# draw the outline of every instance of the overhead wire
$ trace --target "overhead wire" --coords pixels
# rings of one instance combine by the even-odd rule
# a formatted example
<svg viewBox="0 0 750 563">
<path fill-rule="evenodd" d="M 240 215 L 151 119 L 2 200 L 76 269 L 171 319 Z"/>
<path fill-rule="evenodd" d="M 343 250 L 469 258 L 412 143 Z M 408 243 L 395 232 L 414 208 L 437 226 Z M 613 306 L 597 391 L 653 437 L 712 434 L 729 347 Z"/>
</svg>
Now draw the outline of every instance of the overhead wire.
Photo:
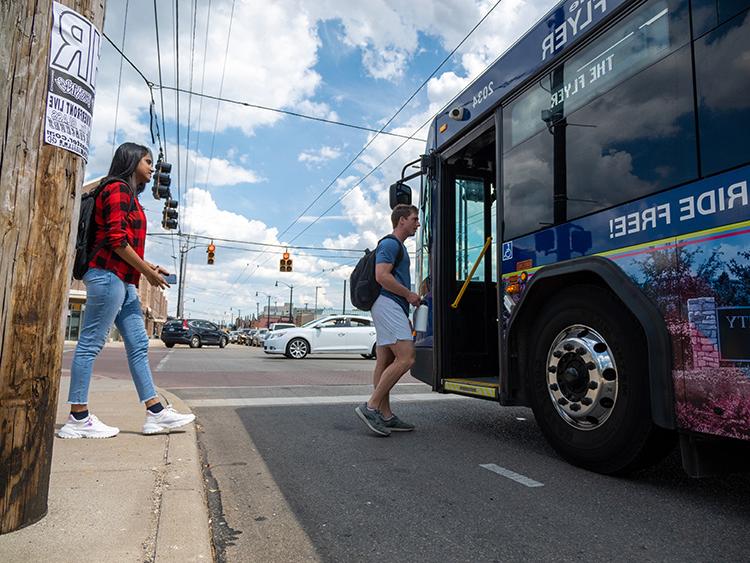
<svg viewBox="0 0 750 563">
<path fill-rule="evenodd" d="M 123 64 L 123 59 L 120 57 L 117 92 L 115 108 L 115 112 L 112 143 L 112 156 L 113 158 L 116 147 L 117 133 L 117 128 L 119 109 Z M 126 0 L 125 7 L 125 11 L 123 25 L 122 42 L 121 40 L 122 49 L 124 52 L 129 5 L 129 0 Z"/>
<path fill-rule="evenodd" d="M 162 126 L 162 131 L 164 136 L 163 143 L 161 137 L 159 138 L 160 152 L 163 156 L 164 160 L 168 162 L 167 137 L 165 121 L 164 94 L 162 89 L 159 89 Z M 161 51 L 160 44 L 159 21 L 157 5 L 157 0 L 153 0 L 154 12 L 154 19 L 156 40 L 159 83 L 162 83 L 163 79 L 162 74 Z M 175 247 L 174 238 L 170 238 L 172 249 L 173 272 L 176 272 L 178 268 L 177 263 L 177 251 Z M 149 84 L 149 88 L 151 93 L 152 104 L 154 103 L 153 96 L 153 84 Z M 157 131 L 158 129 L 158 119 L 157 121 Z"/>
<path fill-rule="evenodd" d="M 331 120 L 298 112 L 289 111 L 279 108 L 252 103 L 208 94 L 202 91 L 198 92 L 164 84 L 161 76 L 158 83 L 149 79 L 115 43 L 105 34 L 105 37 L 122 58 L 139 74 L 146 84 L 157 88 L 161 91 L 165 90 L 188 94 L 201 98 L 240 105 L 256 109 L 284 114 L 300 118 L 344 127 L 354 129 L 377 133 L 381 135 L 391 136 L 401 138 L 409 138 L 416 141 L 425 142 L 426 140 L 401 134 L 380 130 L 342 121 Z"/>
<path fill-rule="evenodd" d="M 407 138 L 407 136 L 399 133 L 390 132 L 355 124 L 314 116 L 293 111 L 248 102 L 209 94 L 196 92 L 184 89 L 180 89 L 181 93 L 194 95 L 213 100 L 222 103 L 226 103 L 288 115 L 300 118 L 324 123 L 337 125 L 363 131 L 377 133 L 384 135 L 402 138 Z M 176 90 L 174 86 L 163 85 L 164 90 Z M 413 139 L 422 142 L 426 142 L 426 139 Z"/>
<path fill-rule="evenodd" d="M 382 127 L 349 162 L 336 176 L 291 223 L 278 236 L 282 236 L 292 228 L 304 215 L 335 183 L 359 158 L 365 151 L 383 131 L 399 114 L 417 94 L 457 51 L 496 8 L 502 0 L 498 0 L 431 73 L 400 107 Z M 374 168 L 363 177 L 350 189 L 340 197 L 327 209 L 293 238 L 290 242 L 296 239 L 332 209 L 368 177 L 378 169 L 410 140 L 412 140 L 421 129 L 430 123 L 435 116 L 431 116 L 426 122 L 419 127 L 401 144 Z"/>
<path fill-rule="evenodd" d="M 179 0 L 175 0 L 173 5 L 175 18 L 174 31 L 175 65 L 175 80 L 178 90 L 176 93 L 176 140 L 177 160 L 176 165 L 177 181 L 178 201 L 182 201 L 181 194 L 181 174 L 180 135 L 180 96 L 179 89 L 180 73 L 179 50 Z M 181 234 L 181 222 L 178 222 L 178 234 Z"/>
<path fill-rule="evenodd" d="M 190 150 L 190 137 L 192 125 L 192 94 L 188 94 L 188 107 L 187 126 L 184 175 L 185 181 L 185 190 L 189 189 Z M 189 81 L 189 89 L 192 90 L 194 71 L 195 47 L 195 37 L 197 21 L 197 1 L 193 0 L 192 7 L 192 31 L 190 48 L 191 54 L 190 60 Z M 186 206 L 184 211 L 185 219 L 187 219 L 187 211 L 190 207 Z"/>
<path fill-rule="evenodd" d="M 198 125 L 196 133 L 196 142 L 195 149 L 196 155 L 199 154 L 200 148 L 200 139 L 202 119 L 202 112 L 204 96 L 204 90 L 207 55 L 207 48 L 210 25 L 212 6 L 212 0 L 209 0 L 208 7 L 208 12 L 206 20 L 206 29 L 204 43 L 202 75 L 199 97 Z M 196 173 L 195 171 L 193 181 L 195 182 Z"/>
<path fill-rule="evenodd" d="M 502 0 L 497 0 L 495 3 L 443 60 L 422 83 L 417 89 L 397 111 L 389 120 L 384 127 L 391 123 L 393 120 L 427 83 L 457 51 L 496 8 Z M 420 126 L 401 144 L 375 167 L 358 181 L 355 185 L 338 198 L 333 204 L 314 220 L 305 227 L 302 231 L 292 238 L 290 242 L 295 240 L 306 231 L 321 218 L 331 210 L 368 177 L 378 169 L 410 140 L 424 127 L 432 121 L 440 112 L 438 112 Z M 351 161 L 323 191 L 320 195 L 324 194 L 342 174 L 352 165 Z M 377 133 L 358 154 L 355 158 L 355 161 L 372 142 L 377 135 Z M 291 226 L 297 222 L 302 215 L 300 215 L 279 236 L 281 236 L 288 231 Z M 311 207 L 309 205 L 303 212 L 303 214 Z M 319 199 L 317 196 L 313 203 Z"/>
<path fill-rule="evenodd" d="M 236 0 L 233 0 L 231 10 L 228 30 L 221 78 L 219 92 L 219 97 L 221 97 L 223 91 L 228 54 L 230 43 Z M 220 106 L 220 102 L 217 101 L 216 111 L 214 124 L 211 143 L 211 147 L 209 159 L 207 167 L 206 179 L 203 185 L 207 185 L 210 175 L 211 162 L 212 162 L 215 146 L 215 140 L 218 123 L 219 110 Z M 179 85 L 176 86 L 179 90 Z"/>
<path fill-rule="evenodd" d="M 253 241 L 249 241 L 237 239 L 232 239 L 217 237 L 209 235 L 199 235 L 188 233 L 183 233 L 184 236 L 188 236 L 195 239 L 210 240 L 222 242 L 226 242 L 238 244 L 245 244 L 273 248 L 299 250 L 337 251 L 341 251 L 361 253 L 365 251 L 363 249 L 341 248 L 308 246 L 297 246 L 285 244 L 266 243 Z M 167 236 L 174 237 L 176 233 L 163 233 L 157 232 L 155 233 L 147 233 L 147 236 Z"/>
</svg>

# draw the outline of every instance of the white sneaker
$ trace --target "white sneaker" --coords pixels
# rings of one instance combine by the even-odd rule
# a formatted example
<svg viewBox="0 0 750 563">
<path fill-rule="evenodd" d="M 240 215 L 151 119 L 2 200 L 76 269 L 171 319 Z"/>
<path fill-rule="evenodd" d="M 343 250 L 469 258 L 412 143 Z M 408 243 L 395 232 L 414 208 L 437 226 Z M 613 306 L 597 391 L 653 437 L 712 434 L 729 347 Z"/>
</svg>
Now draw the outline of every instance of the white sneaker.
<svg viewBox="0 0 750 563">
<path fill-rule="evenodd" d="M 143 427 L 143 434 L 149 435 L 158 433 L 164 431 L 179 428 L 192 422 L 196 419 L 194 414 L 182 414 L 174 410 L 171 406 L 167 406 L 160 412 L 156 415 L 147 410 L 146 420 Z"/>
<path fill-rule="evenodd" d="M 116 436 L 119 432 L 119 428 L 108 426 L 103 423 L 94 415 L 90 414 L 87 418 L 80 420 L 75 419 L 71 414 L 66 423 L 58 432 L 58 437 L 66 439 L 89 438 L 108 438 Z"/>
</svg>

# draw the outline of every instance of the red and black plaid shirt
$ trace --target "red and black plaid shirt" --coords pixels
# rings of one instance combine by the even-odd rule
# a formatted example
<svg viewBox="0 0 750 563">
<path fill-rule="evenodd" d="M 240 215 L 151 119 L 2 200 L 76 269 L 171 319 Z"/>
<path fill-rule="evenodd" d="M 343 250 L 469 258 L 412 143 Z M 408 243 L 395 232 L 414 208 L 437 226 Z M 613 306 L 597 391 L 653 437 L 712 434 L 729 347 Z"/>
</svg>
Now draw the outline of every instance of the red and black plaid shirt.
<svg viewBox="0 0 750 563">
<path fill-rule="evenodd" d="M 105 187 L 96 199 L 95 216 L 96 226 L 94 248 L 99 248 L 89 263 L 89 267 L 110 270 L 126 283 L 138 285 L 141 273 L 120 257 L 114 250 L 129 244 L 139 256 L 143 259 L 146 234 L 146 220 L 144 211 L 130 187 L 125 182 L 113 182 Z"/>
</svg>

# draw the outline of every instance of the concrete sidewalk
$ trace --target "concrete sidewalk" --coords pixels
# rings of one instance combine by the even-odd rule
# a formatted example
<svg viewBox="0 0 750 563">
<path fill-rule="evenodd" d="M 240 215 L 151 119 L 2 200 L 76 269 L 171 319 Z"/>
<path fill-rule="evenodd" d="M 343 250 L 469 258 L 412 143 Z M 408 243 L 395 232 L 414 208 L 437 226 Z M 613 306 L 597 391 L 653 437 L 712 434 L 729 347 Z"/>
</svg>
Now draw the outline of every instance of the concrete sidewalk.
<svg viewBox="0 0 750 563">
<path fill-rule="evenodd" d="M 0 559 L 5 563 L 47 561 L 95 562 L 212 561 L 208 513 L 194 425 L 166 434 L 147 436 L 141 434 L 146 409 L 139 404 L 132 382 L 94 376 L 91 385 L 90 408 L 103 422 L 120 428 L 120 435 L 107 439 L 55 439 L 51 472 L 48 514 L 37 523 L 15 532 L 0 536 Z M 67 394 L 69 377 L 62 377 L 55 431 L 63 425 L 68 416 Z M 189 412 L 189 408 L 174 395 L 158 390 L 179 412 Z"/>
</svg>

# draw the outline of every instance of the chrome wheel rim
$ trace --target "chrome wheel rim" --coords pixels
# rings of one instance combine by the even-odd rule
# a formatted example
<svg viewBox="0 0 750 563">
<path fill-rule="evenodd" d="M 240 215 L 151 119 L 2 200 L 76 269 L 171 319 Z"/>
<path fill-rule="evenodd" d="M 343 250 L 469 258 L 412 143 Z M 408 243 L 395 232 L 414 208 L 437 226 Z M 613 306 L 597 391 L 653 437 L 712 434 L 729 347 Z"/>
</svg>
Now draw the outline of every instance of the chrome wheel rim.
<svg viewBox="0 0 750 563">
<path fill-rule="evenodd" d="M 307 347 L 304 341 L 296 340 L 289 344 L 289 352 L 291 356 L 298 359 L 304 357 L 307 353 Z"/>
<path fill-rule="evenodd" d="M 600 427 L 608 420 L 617 402 L 619 374 L 609 345 L 601 335 L 591 328 L 584 325 L 578 324 L 566 328 L 558 334 L 550 347 L 547 359 L 547 385 L 550 398 L 556 411 L 567 424 L 579 430 L 592 430 Z"/>
</svg>

